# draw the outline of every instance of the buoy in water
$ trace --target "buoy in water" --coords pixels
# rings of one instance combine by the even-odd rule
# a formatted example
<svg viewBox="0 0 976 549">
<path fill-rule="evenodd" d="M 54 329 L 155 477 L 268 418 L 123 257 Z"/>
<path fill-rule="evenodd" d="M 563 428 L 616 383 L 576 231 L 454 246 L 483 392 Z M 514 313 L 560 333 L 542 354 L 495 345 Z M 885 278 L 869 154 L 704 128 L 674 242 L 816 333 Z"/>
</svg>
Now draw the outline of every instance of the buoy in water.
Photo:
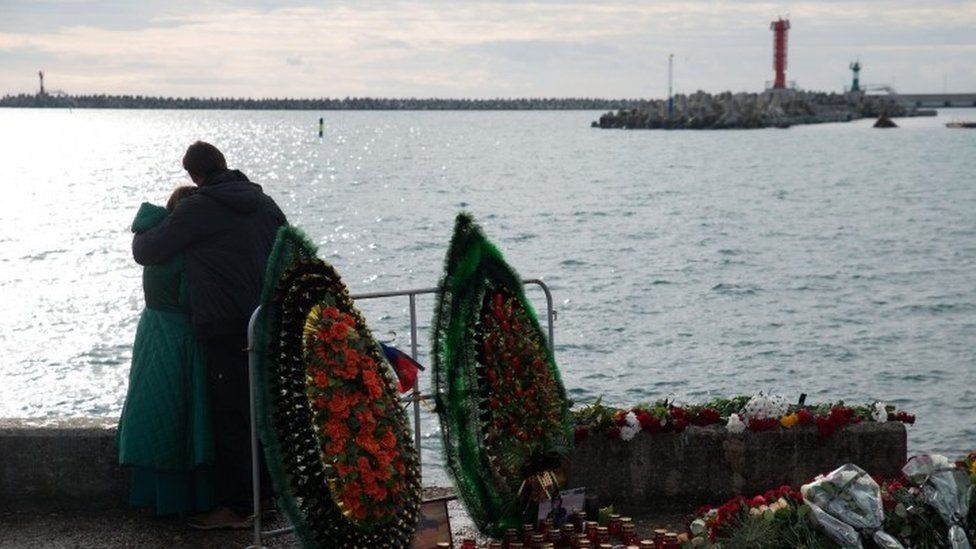
<svg viewBox="0 0 976 549">
<path fill-rule="evenodd" d="M 881 115 L 874 124 L 873 128 L 898 128 L 897 124 L 886 115 Z"/>
</svg>

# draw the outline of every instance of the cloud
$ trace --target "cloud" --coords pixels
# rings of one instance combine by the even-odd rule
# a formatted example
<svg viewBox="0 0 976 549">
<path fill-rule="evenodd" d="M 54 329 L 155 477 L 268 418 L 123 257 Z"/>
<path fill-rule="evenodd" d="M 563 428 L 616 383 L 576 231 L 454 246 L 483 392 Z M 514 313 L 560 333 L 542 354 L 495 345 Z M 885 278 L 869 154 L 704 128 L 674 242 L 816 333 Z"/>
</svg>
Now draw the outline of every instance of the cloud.
<svg viewBox="0 0 976 549">
<path fill-rule="evenodd" d="M 331 2 L 250 0 L 98 1 L 47 0 L 12 4 L 0 27 L 0 81 L 15 87 L 0 93 L 34 90 L 37 69 L 44 68 L 59 88 L 80 93 L 129 93 L 174 95 L 312 97 L 357 95 L 462 97 L 584 94 L 610 97 L 660 95 L 666 87 L 667 54 L 676 53 L 675 79 L 682 91 L 756 90 L 771 78 L 771 20 L 790 11 L 790 77 L 809 89 L 835 89 L 847 78 L 846 63 L 860 55 L 867 74 L 874 67 L 895 68 L 899 81 L 925 87 L 920 78 L 941 66 L 959 68 L 973 54 L 976 3 L 948 1 L 919 3 L 906 1 L 800 2 L 692 2 L 475 1 Z M 976 83 L 963 70 L 961 84 L 976 88 Z"/>
<path fill-rule="evenodd" d="M 194 3 L 184 0 L 174 0 L 167 2 L 112 0 L 41 0 L 19 1 L 6 0 L 2 6 L 3 16 L 0 20 L 0 32 L 37 33 L 48 33 L 75 26 L 88 26 L 111 30 L 135 30 L 163 26 L 171 27 L 180 25 L 178 15 L 193 10 Z"/>
</svg>

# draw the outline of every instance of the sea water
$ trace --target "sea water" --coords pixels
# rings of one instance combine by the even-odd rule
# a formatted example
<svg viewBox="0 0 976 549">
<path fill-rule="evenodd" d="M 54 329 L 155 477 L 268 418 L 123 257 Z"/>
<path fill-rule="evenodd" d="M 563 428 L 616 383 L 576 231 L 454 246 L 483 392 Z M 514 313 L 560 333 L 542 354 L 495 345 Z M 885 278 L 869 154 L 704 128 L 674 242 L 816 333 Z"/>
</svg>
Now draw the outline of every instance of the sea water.
<svg viewBox="0 0 976 549">
<path fill-rule="evenodd" d="M 131 260 L 131 221 L 141 201 L 163 203 L 175 185 L 190 184 L 179 163 L 188 143 L 208 140 L 278 202 L 288 217 L 318 244 L 321 257 L 336 266 L 353 294 L 435 287 L 441 272 L 456 213 L 470 211 L 523 277 L 543 279 L 556 299 L 555 354 L 569 396 L 581 405 L 602 395 L 606 403 L 625 406 L 667 398 L 690 404 L 724 396 L 770 392 L 795 400 L 803 392 L 809 402 L 891 403 L 918 416 L 909 433 L 909 450 L 958 456 L 976 447 L 976 131 L 944 128 L 945 121 L 976 118 L 976 110 L 945 109 L 935 118 L 899 119 L 900 129 L 875 130 L 870 121 L 747 131 L 632 131 L 591 129 L 598 112 L 380 112 L 31 110 L 1 109 L 0 114 L 0 417 L 118 416 L 125 395 L 134 330 L 143 304 L 140 267 Z M 376 336 L 410 350 L 408 299 L 400 298 L 359 302 Z M 426 479 L 443 479 L 437 420 L 426 404 L 420 416 Z M 419 362 L 428 365 L 433 295 L 417 298 Z M 543 292 L 530 286 L 526 292 L 544 321 Z M 325 117 L 325 136 L 318 138 L 318 117 Z M 429 370 L 421 375 L 422 388 L 429 389 Z"/>
</svg>

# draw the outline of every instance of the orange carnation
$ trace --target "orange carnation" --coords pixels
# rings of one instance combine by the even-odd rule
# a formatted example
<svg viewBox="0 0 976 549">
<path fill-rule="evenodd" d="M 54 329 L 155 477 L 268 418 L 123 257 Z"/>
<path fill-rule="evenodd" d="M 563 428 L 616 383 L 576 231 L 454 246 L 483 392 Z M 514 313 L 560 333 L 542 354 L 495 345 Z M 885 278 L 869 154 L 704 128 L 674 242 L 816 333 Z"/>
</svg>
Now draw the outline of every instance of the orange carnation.
<svg viewBox="0 0 976 549">
<path fill-rule="evenodd" d="M 355 438 L 355 442 L 364 450 L 369 453 L 374 455 L 380 451 L 379 443 L 375 440 L 369 432 L 365 431 L 360 431 Z"/>
<path fill-rule="evenodd" d="M 348 325 L 337 322 L 331 325 L 329 329 L 329 337 L 332 339 L 341 341 L 346 339 L 350 330 Z"/>
<path fill-rule="evenodd" d="M 397 444 L 397 439 L 391 427 L 387 427 L 381 437 L 380 442 L 381 446 L 389 450 L 391 450 L 395 448 Z"/>
<path fill-rule="evenodd" d="M 371 398 L 376 399 L 382 395 L 382 390 L 383 384 L 378 374 L 373 370 L 369 369 L 367 370 L 363 370 L 362 375 L 364 385 Z"/>
</svg>

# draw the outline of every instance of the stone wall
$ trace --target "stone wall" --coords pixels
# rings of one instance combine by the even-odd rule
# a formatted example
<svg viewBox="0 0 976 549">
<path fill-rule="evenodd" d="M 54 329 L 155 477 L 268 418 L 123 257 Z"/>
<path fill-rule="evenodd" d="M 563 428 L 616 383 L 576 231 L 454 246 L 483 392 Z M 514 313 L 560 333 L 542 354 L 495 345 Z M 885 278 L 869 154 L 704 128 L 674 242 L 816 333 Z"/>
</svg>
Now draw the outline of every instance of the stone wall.
<svg viewBox="0 0 976 549">
<path fill-rule="evenodd" d="M 872 474 L 887 477 L 896 477 L 907 458 L 907 436 L 905 426 L 899 422 L 877 423 L 868 422 L 845 427 L 825 438 L 819 436 L 816 428 L 811 426 L 752 433 L 731 434 L 723 426 L 691 427 L 679 434 L 650 434 L 640 431 L 632 441 L 609 440 L 605 436 L 593 435 L 578 444 L 574 452 L 569 479 L 570 487 L 586 486 L 589 493 L 596 493 L 602 504 L 612 503 L 631 508 L 665 509 L 721 502 L 736 494 L 751 495 L 785 484 L 796 486 L 848 462 L 855 463 Z"/>
<path fill-rule="evenodd" d="M 690 427 L 681 434 L 651 434 L 640 432 L 631 442 L 613 441 L 597 435 L 579 443 L 573 453 L 570 486 L 585 486 L 603 501 L 628 507 L 664 509 L 719 502 L 737 493 L 749 495 L 783 484 L 797 485 L 850 461 L 875 474 L 895 477 L 906 460 L 906 429 L 901 422 L 882 423 L 865 423 L 847 427 L 826 438 L 820 438 L 813 426 L 757 433 L 730 434 L 722 427 Z M 0 507 L 39 505 L 54 508 L 89 509 L 125 505 L 128 478 L 117 462 L 114 419 L 73 418 L 53 420 L 22 420 L 0 419 Z"/>
</svg>

